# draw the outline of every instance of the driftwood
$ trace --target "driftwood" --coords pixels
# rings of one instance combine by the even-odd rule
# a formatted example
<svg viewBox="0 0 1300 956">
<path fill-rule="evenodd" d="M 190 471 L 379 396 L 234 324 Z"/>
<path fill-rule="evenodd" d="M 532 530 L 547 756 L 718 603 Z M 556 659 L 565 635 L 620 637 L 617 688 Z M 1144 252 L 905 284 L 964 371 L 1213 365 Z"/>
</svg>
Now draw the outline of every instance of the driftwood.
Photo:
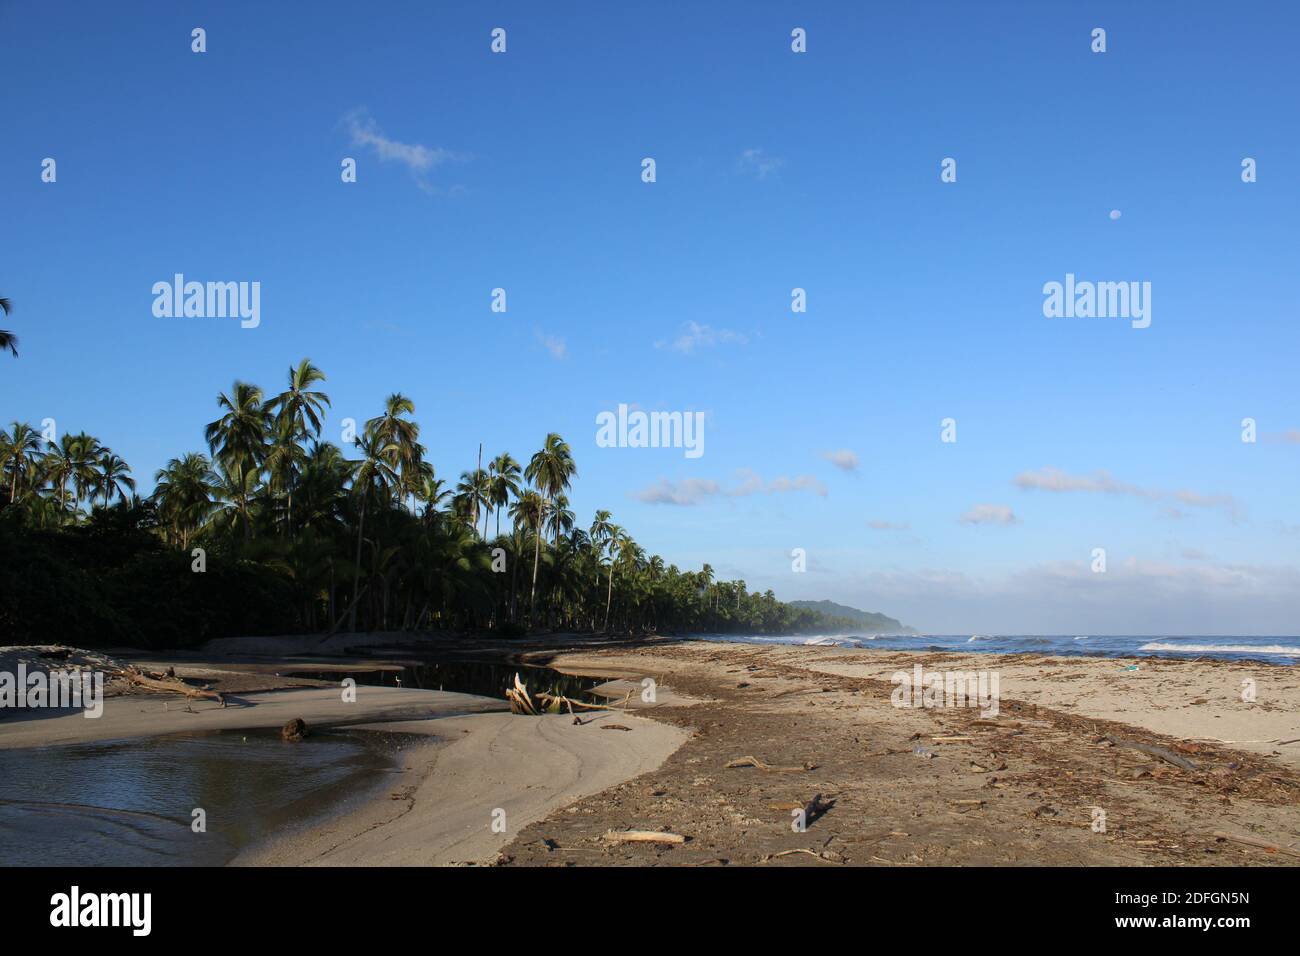
<svg viewBox="0 0 1300 956">
<path fill-rule="evenodd" d="M 505 696 L 511 703 L 511 713 L 524 714 L 537 717 L 539 713 L 533 702 L 526 686 L 517 672 L 514 678 L 514 687 L 506 689 Z"/>
<path fill-rule="evenodd" d="M 220 703 L 223 708 L 227 705 L 224 696 L 219 692 L 191 687 L 178 679 L 166 680 L 153 677 L 148 675 L 133 666 L 114 672 L 133 684 L 151 689 L 183 694 L 187 697 L 214 700 Z"/>
<path fill-rule="evenodd" d="M 1300 851 L 1274 843 L 1250 836 L 1236 835 L 1223 831 L 1214 831 L 1213 835 L 1215 838 L 1250 846 L 1295 857 L 1300 857 Z"/>
<path fill-rule="evenodd" d="M 803 824 L 805 829 L 829 810 L 834 807 L 836 801 L 832 799 L 823 799 L 822 793 L 818 793 L 802 806 L 803 816 Z"/>
<path fill-rule="evenodd" d="M 832 856 L 826 855 L 808 849 L 798 848 L 778 852 L 765 856 L 761 862 L 765 862 L 789 855 L 798 854 L 806 854 L 822 862 L 843 865 L 846 861 L 840 854 L 829 851 L 823 852 L 835 854 Z"/>
<path fill-rule="evenodd" d="M 536 695 L 538 699 L 546 704 L 557 703 L 561 703 L 572 707 L 576 707 L 591 710 L 617 710 L 618 708 L 613 706 L 587 703 L 561 695 L 553 695 L 544 692 Z"/>
<path fill-rule="evenodd" d="M 1137 750 L 1165 761 L 1183 770 L 1196 771 L 1198 768 L 1194 763 L 1166 748 L 1127 740 L 1113 735 L 1109 735 L 1104 738 L 1114 745 Z"/>
<path fill-rule="evenodd" d="M 727 762 L 723 768 L 738 768 L 753 767 L 765 772 L 788 773 L 799 773 L 816 769 L 817 765 L 809 763 L 799 766 L 777 766 L 769 765 L 750 754 Z"/>
<path fill-rule="evenodd" d="M 686 837 L 682 835 L 669 832 L 635 830 L 619 831 L 610 830 L 605 833 L 604 839 L 613 842 L 638 842 L 677 845 L 685 843 Z"/>
</svg>

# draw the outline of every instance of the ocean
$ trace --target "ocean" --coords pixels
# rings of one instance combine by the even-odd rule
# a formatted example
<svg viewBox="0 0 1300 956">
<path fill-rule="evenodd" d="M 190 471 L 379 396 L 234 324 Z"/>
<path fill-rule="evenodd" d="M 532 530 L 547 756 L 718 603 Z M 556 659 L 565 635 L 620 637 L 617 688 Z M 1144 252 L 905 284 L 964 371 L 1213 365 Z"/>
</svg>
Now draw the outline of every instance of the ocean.
<svg viewBox="0 0 1300 956">
<path fill-rule="evenodd" d="M 1255 660 L 1280 665 L 1293 665 L 1300 661 L 1300 636 L 1198 636 L 1078 635 L 868 635 L 849 632 L 840 634 L 779 636 L 735 635 L 731 634 L 706 636 L 707 640 L 770 644 L 843 646 L 885 650 L 978 652 L 1006 654 L 1028 653 L 1058 656 L 1212 658 L 1227 660 Z"/>
</svg>

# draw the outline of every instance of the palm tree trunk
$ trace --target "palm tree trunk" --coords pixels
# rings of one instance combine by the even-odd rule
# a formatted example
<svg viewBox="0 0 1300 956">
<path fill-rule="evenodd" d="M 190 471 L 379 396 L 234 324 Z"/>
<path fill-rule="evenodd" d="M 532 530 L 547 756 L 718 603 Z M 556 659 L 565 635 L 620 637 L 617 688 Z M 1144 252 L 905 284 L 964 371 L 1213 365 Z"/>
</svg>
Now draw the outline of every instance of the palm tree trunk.
<svg viewBox="0 0 1300 956">
<path fill-rule="evenodd" d="M 353 597 L 349 611 L 350 618 L 349 627 L 350 632 L 355 633 L 356 629 L 356 609 L 358 593 L 362 542 L 363 538 L 365 509 L 368 490 L 368 484 L 363 489 L 359 522 L 356 555 L 356 561 L 354 567 L 354 586 Z"/>
<path fill-rule="evenodd" d="M 530 626 L 533 624 L 535 601 L 537 574 L 540 550 L 540 542 L 543 532 L 539 515 L 538 527 L 535 530 L 535 554 L 530 597 L 530 608 L 529 612 L 530 616 Z"/>
<path fill-rule="evenodd" d="M 607 606 L 606 610 L 603 630 L 607 632 L 608 628 L 610 609 L 612 602 L 612 580 L 614 568 L 613 560 L 611 560 L 607 593 Z"/>
</svg>

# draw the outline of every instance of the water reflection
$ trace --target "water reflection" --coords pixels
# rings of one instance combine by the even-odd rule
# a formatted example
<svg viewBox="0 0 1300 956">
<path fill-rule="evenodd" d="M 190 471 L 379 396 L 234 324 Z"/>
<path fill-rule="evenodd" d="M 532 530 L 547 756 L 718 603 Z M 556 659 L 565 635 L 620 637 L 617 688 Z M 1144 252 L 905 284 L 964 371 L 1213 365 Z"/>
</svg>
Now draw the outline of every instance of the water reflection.
<svg viewBox="0 0 1300 956">
<path fill-rule="evenodd" d="M 0 749 L 0 866 L 220 865 L 276 829 L 303 824 L 385 782 L 393 751 L 403 742 L 390 735 L 359 732 L 317 733 L 296 744 L 282 742 L 273 731 L 227 731 L 33 749 Z M 193 809 L 206 810 L 206 834 L 191 831 Z"/>
</svg>

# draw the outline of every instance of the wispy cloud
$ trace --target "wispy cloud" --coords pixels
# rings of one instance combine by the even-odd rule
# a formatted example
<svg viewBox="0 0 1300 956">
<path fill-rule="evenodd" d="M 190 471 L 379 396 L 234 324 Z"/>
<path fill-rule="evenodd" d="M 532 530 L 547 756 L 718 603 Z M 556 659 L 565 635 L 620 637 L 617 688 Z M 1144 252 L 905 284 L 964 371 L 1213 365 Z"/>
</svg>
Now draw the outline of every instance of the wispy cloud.
<svg viewBox="0 0 1300 956">
<path fill-rule="evenodd" d="M 545 333 L 540 330 L 536 330 L 535 334 L 537 341 L 543 345 L 556 360 L 563 360 L 567 355 L 567 344 L 563 338 L 555 335 Z"/>
<path fill-rule="evenodd" d="M 1197 508 L 1221 508 L 1235 517 L 1240 511 L 1240 505 L 1230 494 L 1206 494 L 1186 489 L 1169 491 L 1155 488 L 1147 488 L 1116 480 L 1106 470 L 1099 470 L 1090 475 L 1072 475 L 1053 467 L 1047 467 L 1034 471 L 1025 471 L 1015 477 L 1014 484 L 1024 490 L 1039 490 L 1058 493 L 1075 492 L 1130 496 L 1149 501 L 1170 501 Z M 1170 516 L 1183 516 L 1173 507 L 1165 509 Z"/>
<path fill-rule="evenodd" d="M 444 163 L 454 161 L 464 161 L 467 156 L 439 147 L 432 147 L 416 143 L 405 143 L 386 136 L 365 107 L 359 107 L 345 115 L 343 122 L 351 138 L 352 145 L 370 148 L 382 162 L 395 162 L 408 168 L 419 187 L 426 192 L 435 191 L 427 179 L 428 174 Z"/>
<path fill-rule="evenodd" d="M 739 165 L 742 171 L 761 180 L 765 179 L 779 171 L 784 164 L 784 159 L 768 154 L 763 148 L 751 148 L 743 150 L 739 158 Z"/>
<path fill-rule="evenodd" d="M 868 522 L 868 527 L 873 530 L 882 531 L 903 531 L 910 530 L 910 522 L 893 522 L 885 520 L 873 519 Z"/>
<path fill-rule="evenodd" d="M 1009 506 L 992 504 L 977 504 L 966 511 L 959 519 L 960 523 L 970 525 L 991 524 L 1003 526 L 1009 526 L 1019 523 L 1019 520 Z"/>
<path fill-rule="evenodd" d="M 848 449 L 841 449 L 824 452 L 822 457 L 841 470 L 852 472 L 857 470 L 859 466 L 858 456 L 852 451 Z"/>
<path fill-rule="evenodd" d="M 1300 429 L 1293 428 L 1279 433 L 1269 433 L 1262 436 L 1266 442 L 1289 444 L 1300 444 Z"/>
<path fill-rule="evenodd" d="M 778 494 L 805 491 L 821 497 L 827 494 L 826 486 L 811 475 L 802 475 L 793 477 L 779 476 L 767 482 L 752 470 L 742 469 L 736 472 L 734 484 L 728 487 L 709 479 L 690 478 L 675 482 L 662 478 L 652 485 L 632 493 L 632 497 L 645 503 L 693 506 L 713 498 L 740 498 L 760 494 Z"/>
<path fill-rule="evenodd" d="M 671 341 L 663 340 L 656 342 L 656 348 L 669 349 L 687 354 L 693 353 L 697 348 L 728 344 L 747 345 L 748 337 L 741 333 L 724 329 L 715 329 L 708 325 L 687 320 L 682 326 L 680 335 Z"/>
<path fill-rule="evenodd" d="M 717 482 L 704 479 L 690 478 L 675 482 L 670 482 L 662 477 L 658 482 L 633 494 L 635 498 L 646 503 L 692 506 L 719 494 L 721 489 Z"/>
</svg>

